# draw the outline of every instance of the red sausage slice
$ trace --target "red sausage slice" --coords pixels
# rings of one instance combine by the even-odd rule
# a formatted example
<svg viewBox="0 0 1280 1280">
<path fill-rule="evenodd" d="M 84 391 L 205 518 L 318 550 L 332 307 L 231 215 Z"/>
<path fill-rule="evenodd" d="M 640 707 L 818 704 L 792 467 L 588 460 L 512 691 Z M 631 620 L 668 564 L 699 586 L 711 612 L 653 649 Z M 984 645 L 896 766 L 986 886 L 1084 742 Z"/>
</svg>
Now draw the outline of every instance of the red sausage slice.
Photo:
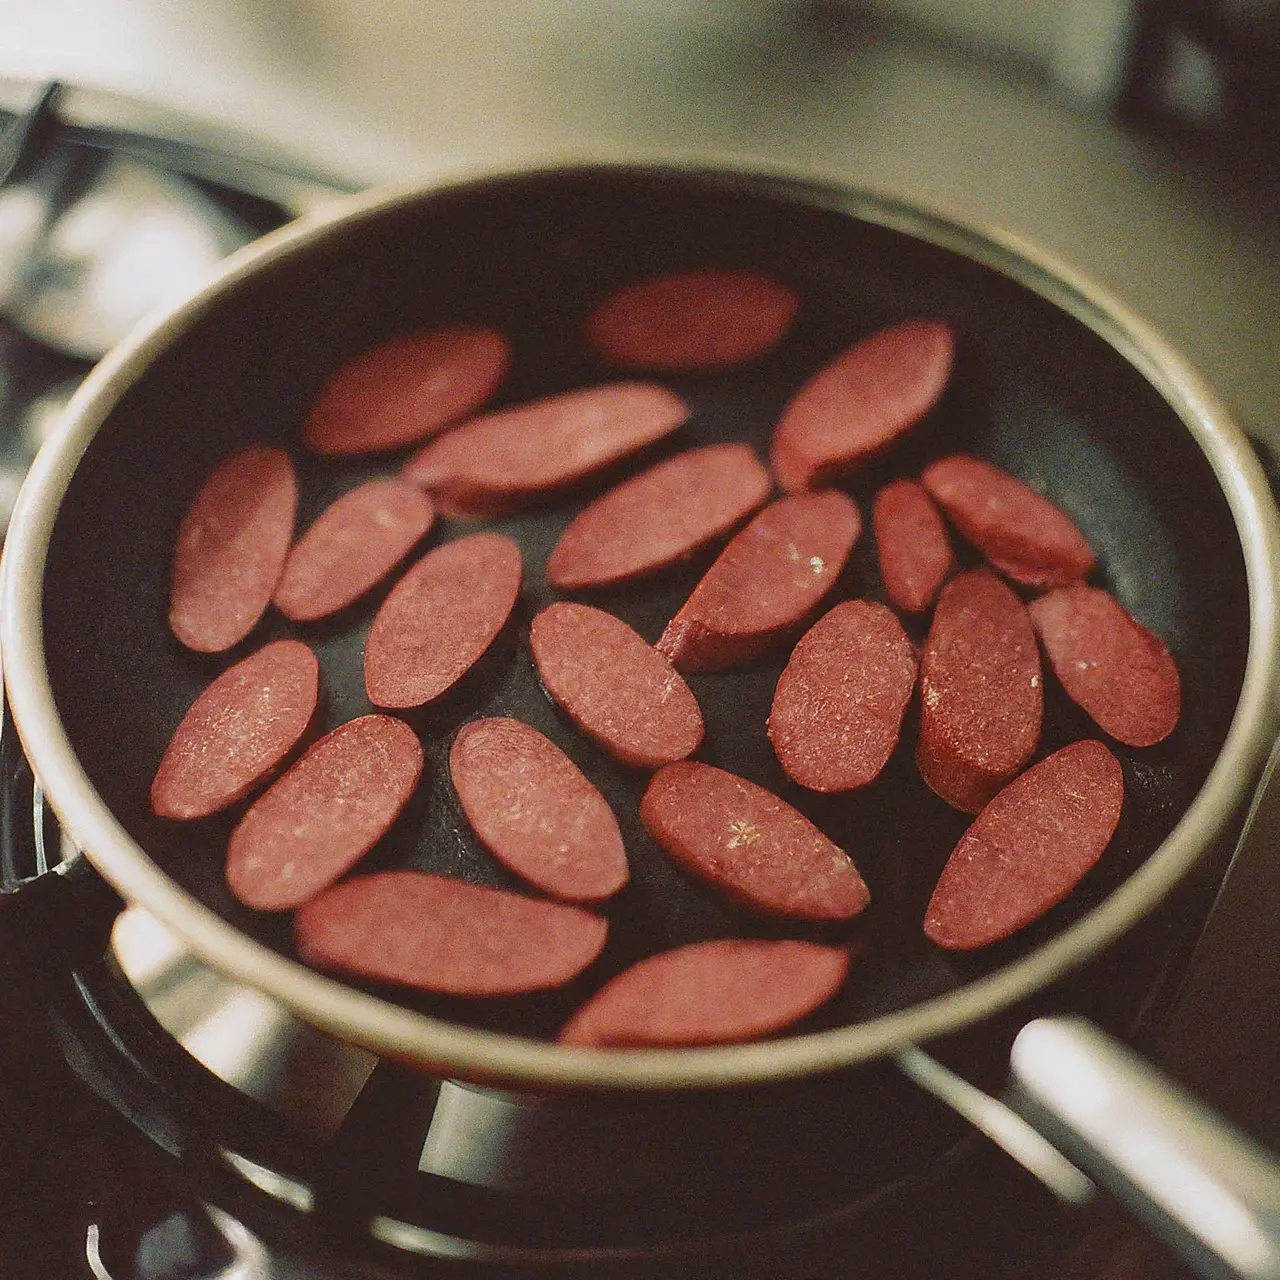
<svg viewBox="0 0 1280 1280">
<path fill-rule="evenodd" d="M 917 665 L 914 647 L 893 612 L 880 604 L 860 600 L 840 603 L 815 624 L 797 644 L 775 690 L 767 732 L 779 761 L 790 778 L 800 785 L 819 792 L 839 792 L 865 786 L 878 776 L 899 741 L 902 717 L 915 685 Z"/>
<path fill-rule="evenodd" d="M 921 482 L 959 530 L 1001 573 L 1033 588 L 1067 584 L 1083 579 L 1094 567 L 1095 557 L 1084 535 L 1060 509 L 1013 476 L 980 459 L 957 454 L 932 463 L 923 473 Z"/>
<path fill-rule="evenodd" d="M 302 427 L 302 443 L 318 453 L 331 456 L 347 456 L 394 449 L 416 443 L 484 405 L 504 378 L 510 363 L 510 349 L 503 335 L 490 328 L 462 325 L 394 338 L 349 361 L 326 383 Z"/>
<path fill-rule="evenodd" d="M 1039 739 L 1043 707 L 1043 689 L 1038 649 L 1027 611 L 1016 595 L 988 570 L 979 569 L 960 574 L 942 589 L 921 663 L 921 724 L 916 760 L 925 782 L 946 802 L 965 812 L 977 813 L 1031 758 Z"/>
<path fill-rule="evenodd" d="M 713 671 L 750 661 L 765 652 L 779 637 L 800 624 L 835 583 L 860 532 L 861 520 L 855 503 L 841 492 L 830 491 L 781 499 L 769 505 L 729 542 L 666 628 L 656 646 L 683 672 Z"/>
<path fill-rule="evenodd" d="M 437 494 L 448 509 L 487 514 L 562 488 L 664 437 L 688 419 L 690 407 L 674 393 L 657 384 L 632 382 L 599 386 L 561 394 L 473 419 L 425 446 L 404 467 L 405 478 Z"/>
<path fill-rule="evenodd" d="M 951 328 L 941 321 L 912 320 L 881 330 L 852 346 L 803 385 L 785 408 L 774 432 L 770 460 L 775 475 L 783 490 L 792 492 L 815 487 L 835 476 L 848 473 L 888 447 L 933 408 L 948 383 L 955 347 Z"/>
<path fill-rule="evenodd" d="M 758 357 L 779 342 L 788 330 L 800 305 L 795 291 L 768 277 L 745 270 L 705 269 L 664 275 L 625 286 L 601 302 L 588 317 L 584 327 L 587 339 L 611 364 L 631 370 L 712 371 L 739 365 Z"/>
<path fill-rule="evenodd" d="M 1055 590 L 1029 604 L 1030 615 L 1054 671 L 1068 695 L 1090 715 L 1102 730 L 1121 742 L 1134 747 L 1148 747 L 1163 740 L 1175 729 L 1181 710 L 1180 677 L 1175 663 L 1164 643 L 1129 615 L 1107 591 L 1083 585 Z"/>
<path fill-rule="evenodd" d="M 768 473 L 748 445 L 723 443 L 680 454 L 619 485 L 584 509 L 561 535 L 547 563 L 547 581 L 556 589 L 567 590 L 612 584 L 653 573 L 680 560 L 727 531 L 765 502 L 772 486 Z"/>
<path fill-rule="evenodd" d="M 680 867 L 711 884 L 741 906 L 766 913 L 813 920 L 848 919 L 863 911 L 871 897 L 851 858 L 800 813 L 772 793 L 740 777 L 708 765 L 684 761 L 665 767 L 654 776 L 640 803 L 640 818 L 650 834 Z"/>
<path fill-rule="evenodd" d="M 607 920 L 579 907 L 529 897 L 416 871 L 397 871 L 357 877 L 333 888 L 304 905 L 295 916 L 295 941 L 302 959 L 315 966 L 435 992 L 471 997 L 517 994 L 561 986 L 595 961 L 607 936 Z"/>
<path fill-rule="evenodd" d="M 815 1010 L 833 996 L 845 978 L 850 957 L 844 949 L 791 940 L 722 939 L 693 944 L 650 957 L 622 972 L 585 1003 L 557 1036 L 563 1044 L 606 1047 L 643 1047 L 711 1044 L 751 1040 L 784 1028 Z"/>
<path fill-rule="evenodd" d="M 150 792 L 151 811 L 162 818 L 189 820 L 206 817 L 244 797 L 261 781 L 270 775 L 298 742 L 312 720 L 318 700 L 319 667 L 309 647 L 295 640 L 281 640 L 267 645 L 219 675 L 195 701 L 178 726 L 161 759 Z"/>
<path fill-rule="evenodd" d="M 318 741 L 250 807 L 229 839 L 226 874 L 229 887 L 240 901 L 253 908 L 273 911 L 297 907 L 334 882 L 357 862 L 383 837 L 412 795 L 423 771 L 423 752 L 416 735 L 402 720 L 374 713 L 343 724 Z"/>
<path fill-rule="evenodd" d="M 504 626 L 518 598 L 522 574 L 520 550 L 512 539 L 495 533 L 478 533 L 436 548 L 411 567 L 384 600 L 372 623 L 364 655 L 365 686 L 370 701 L 377 706 L 400 709 L 420 706 L 443 695 L 476 663 Z"/>
<path fill-rule="evenodd" d="M 904 478 L 884 486 L 874 498 L 872 519 L 881 575 L 885 591 L 892 603 L 906 612 L 919 613 L 927 609 L 954 566 L 954 556 L 942 516 L 920 483 Z"/>
<path fill-rule="evenodd" d="M 1123 800 L 1123 776 L 1120 764 L 1102 742 L 1082 740 L 1059 750 L 1012 781 L 985 807 L 957 845 L 943 870 L 926 911 L 924 931 L 935 944 L 954 951 L 984 947 L 1019 930 L 1065 898 L 1099 859 L 1117 828 Z"/>
<path fill-rule="evenodd" d="M 618 760 L 637 767 L 654 768 L 685 758 L 700 745 L 705 728 L 696 698 L 670 662 L 623 621 L 601 610 L 581 604 L 560 602 L 540 611 L 531 624 L 530 645 L 543 687 L 579 728 Z"/>
<path fill-rule="evenodd" d="M 292 541 L 297 504 L 297 482 L 293 464 L 284 450 L 252 444 L 224 458 L 200 488 L 179 529 L 171 576 L 169 626 L 178 640 L 197 652 L 222 652 L 248 635 L 267 608 Z"/>
<path fill-rule="evenodd" d="M 619 891 L 629 878 L 627 859 L 618 823 L 608 803 L 565 753 L 538 731 L 515 719 L 491 718 L 465 724 L 455 737 L 449 759 L 450 775 L 465 815 L 479 838 L 498 860 L 537 888 L 568 901 L 600 901 Z"/>
<path fill-rule="evenodd" d="M 397 479 L 374 479 L 344 494 L 320 515 L 290 551 L 272 601 L 284 616 L 299 622 L 314 621 L 351 604 L 385 577 L 432 525 L 434 513 L 429 499 L 419 490 Z"/>
<path fill-rule="evenodd" d="M 660 439 L 687 420 L 690 407 L 672 391 L 656 383 L 635 381 L 600 385 L 557 394 L 471 419 L 438 440 L 432 441 L 410 459 L 403 471 L 405 478 L 432 491 L 457 508 L 486 512 L 508 509 L 532 497 L 564 487 Z"/>
</svg>

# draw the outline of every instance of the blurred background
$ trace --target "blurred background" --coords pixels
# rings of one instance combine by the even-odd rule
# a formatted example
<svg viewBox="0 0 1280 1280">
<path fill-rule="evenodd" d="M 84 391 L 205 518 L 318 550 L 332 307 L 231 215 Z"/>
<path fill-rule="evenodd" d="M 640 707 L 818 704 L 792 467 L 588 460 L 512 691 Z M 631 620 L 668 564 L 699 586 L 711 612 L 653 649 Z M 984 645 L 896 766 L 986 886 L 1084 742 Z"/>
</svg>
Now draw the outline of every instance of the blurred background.
<svg viewBox="0 0 1280 1280">
<path fill-rule="evenodd" d="M 697 156 L 814 175 L 891 192 L 1035 241 L 1102 282 L 1154 322 L 1204 370 L 1249 430 L 1280 445 L 1280 0 L 432 0 L 0 0 L 0 110 L 21 114 L 50 79 L 66 85 L 54 114 L 82 143 L 141 138 L 178 142 L 187 153 L 158 150 L 171 169 L 207 171 L 209 154 L 243 160 L 242 172 L 220 168 L 212 175 L 271 196 L 284 217 L 326 199 L 327 190 L 573 157 Z M 13 363 L 14 330 L 88 361 L 123 322 L 98 316 L 65 319 L 68 259 L 84 267 L 87 216 L 61 229 L 56 267 L 31 259 L 32 240 L 52 227 L 50 192 L 64 204 L 91 184 L 65 156 L 60 176 L 31 163 L 0 192 L 0 317 L 0 366 Z M 130 280 L 124 313 L 191 287 L 213 257 L 277 219 L 253 210 L 246 229 L 214 223 L 189 270 L 181 260 L 188 232 L 150 233 L 113 277 Z M 58 364 L 0 373 L 0 417 L 24 422 L 9 461 L 22 463 L 82 368 Z M 320 178 L 316 189 L 278 184 L 281 174 Z M 138 260 L 155 261 L 155 284 L 138 279 Z M 0 516 L 13 483 L 0 477 Z M 128 172 L 129 182 L 148 188 L 152 176 Z"/>
<path fill-rule="evenodd" d="M 1104 282 L 1151 318 L 1208 372 L 1242 418 L 1264 433 L 1280 407 L 1280 281 L 1276 250 L 1280 242 L 1280 2 L 1266 0 L 432 0 L 0 0 L 0 108 L 18 111 L 49 78 L 106 94 L 80 96 L 80 121 L 155 131 L 321 173 L 349 187 L 573 155 L 695 154 L 754 163 L 892 191 L 1035 240 Z"/>
</svg>

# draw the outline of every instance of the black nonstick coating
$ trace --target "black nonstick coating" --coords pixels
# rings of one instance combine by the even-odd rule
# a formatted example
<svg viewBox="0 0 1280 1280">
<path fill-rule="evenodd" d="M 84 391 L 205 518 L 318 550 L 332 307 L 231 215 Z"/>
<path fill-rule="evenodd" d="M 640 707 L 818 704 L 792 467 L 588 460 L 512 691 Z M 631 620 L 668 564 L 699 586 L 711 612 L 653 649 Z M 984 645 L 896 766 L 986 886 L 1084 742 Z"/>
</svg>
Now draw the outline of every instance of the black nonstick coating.
<svg viewBox="0 0 1280 1280">
<path fill-rule="evenodd" d="M 1240 540 L 1209 464 L 1170 406 L 1119 354 L 1074 318 L 1007 277 L 952 252 L 834 210 L 807 188 L 715 176 L 637 170 L 533 175 L 464 188 L 356 221 L 342 236 L 270 265 L 222 296 L 152 364 L 105 421 L 78 468 L 57 518 L 45 581 L 45 637 L 52 687 L 71 741 L 95 786 L 134 837 L 175 880 L 247 933 L 290 955 L 290 919 L 239 907 L 223 884 L 224 842 L 240 811 L 195 824 L 162 823 L 146 811 L 150 779 L 172 731 L 200 690 L 231 662 L 269 639 L 292 634 L 312 644 L 323 667 L 323 730 L 369 710 L 360 673 L 364 636 L 385 588 L 331 622 L 296 627 L 272 613 L 235 652 L 210 658 L 185 652 L 165 626 L 169 562 L 178 523 L 196 488 L 221 455 L 252 440 L 289 447 L 301 477 L 300 528 L 356 481 L 395 470 L 404 455 L 330 465 L 297 446 L 298 425 L 323 379 L 348 357 L 395 333 L 460 321 L 497 325 L 513 342 L 514 364 L 495 406 L 615 378 L 580 339 L 585 312 L 616 286 L 663 270 L 712 265 L 759 269 L 795 287 L 804 301 L 796 326 L 779 348 L 741 371 L 663 378 L 695 407 L 690 422 L 661 446 L 554 504 L 492 524 L 522 545 L 527 579 L 516 617 L 483 662 L 443 704 L 410 717 L 427 747 L 427 776 L 408 813 L 358 871 L 410 865 L 489 884 L 519 887 L 472 838 L 447 779 L 447 751 L 457 726 L 481 715 L 515 715 L 552 736 L 602 790 L 617 811 L 631 860 L 633 882 L 606 906 L 611 936 L 601 960 L 565 990 L 510 1000 L 458 1003 L 387 990 L 380 994 L 472 1025 L 549 1036 L 588 992 L 638 957 L 693 940 L 725 935 L 808 936 L 853 942 L 857 958 L 842 994 L 803 1029 L 856 1022 L 950 990 L 1033 949 L 1104 898 L 1165 838 L 1202 784 L 1222 744 L 1241 689 L 1250 610 Z M 974 451 L 1049 494 L 1077 521 L 1098 553 L 1097 581 L 1170 645 L 1183 675 L 1183 722 L 1167 742 L 1145 751 L 1111 745 L 1124 764 L 1127 796 L 1120 828 L 1101 862 L 1068 901 L 1014 939 L 971 956 L 952 956 L 930 945 L 920 929 L 924 908 L 940 869 L 969 820 L 934 797 L 914 770 L 915 712 L 883 777 L 862 793 L 822 798 L 785 780 L 763 731 L 785 649 L 747 670 L 690 678 L 708 723 L 699 757 L 777 790 L 853 854 L 873 893 L 870 909 L 850 926 L 819 929 L 750 917 L 683 877 L 642 831 L 636 808 L 648 776 L 618 765 L 575 732 L 540 690 L 527 650 L 529 618 L 553 598 L 542 573 L 553 542 L 575 513 L 619 475 L 693 445 L 739 438 L 766 452 L 771 425 L 792 392 L 828 359 L 875 328 L 910 316 L 944 317 L 958 334 L 955 376 L 939 407 L 892 454 L 848 483 L 867 520 L 875 487 L 947 451 Z M 623 617 L 652 642 L 711 559 L 710 552 L 652 581 L 582 596 Z M 1096 731 L 1048 677 L 1041 755 Z M 868 527 L 828 604 L 853 596 L 883 599 Z M 476 527 L 442 520 L 423 545 L 435 545 Z M 1120 999 L 1136 1009 L 1146 996 L 1146 976 Z"/>
</svg>

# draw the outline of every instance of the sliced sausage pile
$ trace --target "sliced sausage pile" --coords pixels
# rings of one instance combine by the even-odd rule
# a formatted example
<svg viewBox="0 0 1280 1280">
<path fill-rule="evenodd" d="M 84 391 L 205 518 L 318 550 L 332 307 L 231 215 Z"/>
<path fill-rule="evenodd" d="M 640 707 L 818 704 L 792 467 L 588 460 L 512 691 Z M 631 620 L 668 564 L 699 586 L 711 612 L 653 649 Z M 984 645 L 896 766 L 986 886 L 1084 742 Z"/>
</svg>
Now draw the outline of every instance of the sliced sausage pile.
<svg viewBox="0 0 1280 1280">
<path fill-rule="evenodd" d="M 447 769 L 459 810 L 482 849 L 527 889 L 514 892 L 417 869 L 362 871 L 360 864 L 404 815 L 425 771 L 424 720 L 413 717 L 453 693 L 509 626 L 528 570 L 520 543 L 485 528 L 422 549 L 440 514 L 475 521 L 567 500 L 589 477 L 633 465 L 565 527 L 545 564 L 547 585 L 562 596 L 624 585 L 636 593 L 691 556 L 708 556 L 707 569 L 652 642 L 597 604 L 561 598 L 533 616 L 520 655 L 573 732 L 637 774 L 634 814 L 678 874 L 748 917 L 773 919 L 770 937 L 718 937 L 646 955 L 595 988 L 558 1036 L 566 1045 L 700 1045 L 771 1035 L 816 1011 L 849 980 L 852 922 L 872 901 L 854 856 L 773 790 L 721 767 L 690 677 L 785 658 L 760 735 L 797 788 L 832 796 L 872 787 L 897 749 L 913 699 L 920 694 L 915 765 L 924 784 L 953 809 L 976 816 L 947 861 L 923 916 L 924 936 L 947 951 L 988 947 L 1027 926 L 1069 895 L 1102 855 L 1121 821 L 1122 766 L 1102 740 L 1078 740 L 1038 760 L 1045 701 L 1044 652 L 1057 687 L 1115 742 L 1146 749 L 1172 734 L 1180 713 L 1179 673 L 1166 647 L 1089 577 L 1096 558 L 1082 532 L 1051 500 L 980 457 L 943 455 L 879 488 L 869 516 L 887 605 L 839 589 L 864 520 L 841 480 L 892 451 L 939 403 L 956 359 L 953 330 L 937 318 L 912 319 L 864 336 L 801 382 L 775 422 L 768 465 L 740 440 L 670 451 L 693 409 L 677 391 L 644 375 L 709 375 L 763 358 L 786 339 L 803 301 L 786 285 L 750 271 L 703 269 L 636 281 L 601 299 L 582 319 L 581 342 L 628 378 L 489 409 L 516 356 L 496 329 L 465 324 L 394 338 L 348 361 L 321 390 L 300 428 L 300 447 L 332 464 L 402 449 L 398 475 L 356 481 L 297 537 L 299 479 L 287 450 L 253 444 L 223 459 L 197 492 L 176 535 L 168 618 L 173 636 L 191 651 L 229 657 L 174 731 L 150 788 L 154 815 L 185 823 L 236 810 L 226 853 L 226 882 L 239 901 L 259 911 L 293 911 L 297 953 L 317 967 L 454 997 L 510 996 L 561 986 L 588 972 L 606 946 L 615 901 L 626 903 L 633 875 L 618 815 L 586 771 L 538 728 L 506 715 L 475 715 L 448 742 Z M 369 625 L 362 675 L 370 713 L 326 727 L 321 673 L 306 628 L 335 625 L 393 577 Z M 242 647 L 272 607 L 300 637 Z M 929 623 L 920 649 L 903 623 Z"/>
</svg>

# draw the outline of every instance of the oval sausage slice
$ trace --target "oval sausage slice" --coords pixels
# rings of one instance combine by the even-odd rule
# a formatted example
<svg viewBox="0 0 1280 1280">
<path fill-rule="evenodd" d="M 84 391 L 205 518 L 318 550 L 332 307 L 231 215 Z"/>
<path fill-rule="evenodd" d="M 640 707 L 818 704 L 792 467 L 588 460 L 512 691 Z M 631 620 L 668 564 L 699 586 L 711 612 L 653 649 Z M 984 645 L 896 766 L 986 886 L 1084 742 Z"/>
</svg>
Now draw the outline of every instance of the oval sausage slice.
<svg viewBox="0 0 1280 1280">
<path fill-rule="evenodd" d="M 691 408 L 673 392 L 655 383 L 630 382 L 598 386 L 556 395 L 470 420 L 438 439 L 430 442 L 404 466 L 404 478 L 435 493 L 452 511 L 490 514 L 568 485 L 666 436 L 689 417 Z"/>
<path fill-rule="evenodd" d="M 630 877 L 626 854 L 616 817 L 605 799 L 562 750 L 531 726 L 509 718 L 489 718 L 465 724 L 455 737 L 449 759 L 451 779 L 465 815 L 482 843 L 507 867 L 542 891 L 568 901 L 600 901 L 619 891 Z"/>
<path fill-rule="evenodd" d="M 1034 587 L 1065 585 L 1082 579 L 1093 569 L 1095 560 L 1091 547 L 1075 524 L 1055 505 L 1010 474 L 978 458 L 955 454 L 932 463 L 922 474 L 922 483 L 962 534 L 977 547 L 995 568 L 1016 581 Z"/>
<path fill-rule="evenodd" d="M 309 412 L 302 429 L 302 442 L 313 451 L 330 456 L 348 456 L 394 449 L 416 443 L 485 404 L 506 375 L 510 361 L 510 347 L 501 333 L 486 327 L 461 325 L 393 338 L 350 360 L 326 383 Z"/>
<path fill-rule="evenodd" d="M 292 542 L 298 495 L 296 473 L 288 454 L 277 448 L 251 444 L 223 459 L 200 488 L 179 529 L 171 574 L 169 625 L 177 640 L 197 652 L 222 652 L 247 636 L 267 609 Z"/>
<path fill-rule="evenodd" d="M 792 940 L 719 939 L 690 945 L 648 957 L 619 974 L 588 1000 L 562 1029 L 557 1039 L 564 1044 L 605 1047 L 654 1047 L 739 1042 L 764 1036 L 794 1023 L 831 999 L 844 980 L 850 959 L 845 949 Z"/>
<path fill-rule="evenodd" d="M 802 623 L 837 580 L 862 527 L 856 504 L 842 492 L 828 491 L 780 499 L 769 505 L 729 542 L 666 628 L 656 647 L 682 672 L 715 671 L 760 657 L 780 636 Z"/>
<path fill-rule="evenodd" d="M 393 478 L 379 478 L 361 485 L 336 500 L 312 524 L 290 551 L 273 597 L 274 604 L 286 617 L 299 622 L 315 621 L 349 605 L 384 578 L 430 528 L 435 515 L 429 499 L 422 491 Z"/>
<path fill-rule="evenodd" d="M 390 708 L 418 707 L 443 695 L 473 666 L 501 631 L 513 609 L 520 590 L 522 567 L 519 548 L 511 538 L 493 533 L 478 533 L 435 548 L 409 569 L 384 600 L 373 621 L 365 649 L 364 672 L 367 695 L 374 705 Z"/>
<path fill-rule="evenodd" d="M 681 761 L 657 772 L 641 800 L 640 817 L 648 832 L 679 866 L 720 890 L 733 901 L 752 910 L 789 917 L 816 920 L 848 919 L 862 912 L 871 897 L 851 858 L 795 809 L 774 794 L 742 778 L 709 765 Z"/>
<path fill-rule="evenodd" d="M 582 731 L 623 763 L 653 769 L 686 757 L 700 746 L 705 725 L 695 696 L 669 661 L 623 621 L 597 608 L 561 601 L 539 612 L 530 628 L 530 645 L 542 684 L 549 695 Z"/>
<path fill-rule="evenodd" d="M 1148 747 L 1165 739 L 1177 725 L 1181 707 L 1180 677 L 1175 663 L 1164 643 L 1139 623 L 1105 590 L 1081 585 L 1054 590 L 1031 603 L 1028 611 L 1054 671 L 1066 692 L 1109 735 L 1128 746 Z"/>
<path fill-rule="evenodd" d="M 812 488 L 833 477 L 850 472 L 891 445 L 933 407 L 945 389 L 953 364 L 954 344 L 951 328 L 941 321 L 912 320 L 878 331 L 851 347 L 806 382 L 786 406 L 774 430 L 770 461 L 779 484 L 787 493 Z"/>
<path fill-rule="evenodd" d="M 682 559 L 729 530 L 767 500 L 771 486 L 769 475 L 749 445 L 724 443 L 682 453 L 621 484 L 586 507 L 560 536 L 547 563 L 547 580 L 555 589 L 568 590 L 613 584 L 653 573 Z"/>
<path fill-rule="evenodd" d="M 1102 742 L 1081 740 L 1054 753 L 1012 781 L 985 807 L 954 849 L 934 890 L 925 915 L 924 932 L 935 944 L 954 951 L 984 947 L 1019 930 L 1065 898 L 1100 858 L 1117 828 L 1123 800 L 1123 776 L 1120 764 Z"/>
<path fill-rule="evenodd" d="M 206 817 L 239 800 L 274 771 L 303 736 L 315 713 L 319 688 L 319 666 L 308 646 L 294 640 L 281 640 L 267 645 L 219 675 L 194 702 L 178 726 L 163 755 L 152 784 L 150 798 L 151 811 L 161 818 L 188 820 Z"/>
<path fill-rule="evenodd" d="M 589 343 L 610 363 L 631 370 L 712 371 L 739 365 L 756 358 L 778 343 L 788 330 L 800 305 L 796 291 L 762 274 L 746 270 L 704 269 L 667 274 L 624 286 L 599 304 L 588 316 L 584 330 Z"/>
<path fill-rule="evenodd" d="M 596 960 L 607 936 L 607 920 L 579 907 L 525 896 L 417 871 L 395 871 L 356 877 L 330 889 L 303 906 L 294 918 L 295 940 L 301 958 L 309 964 L 379 981 L 467 997 L 511 995 L 561 986 Z"/>
<path fill-rule="evenodd" d="M 423 751 L 415 733 L 402 720 L 373 713 L 347 722 L 320 739 L 249 808 L 229 839 L 226 873 L 228 884 L 235 896 L 249 907 L 272 911 L 298 907 L 344 874 L 382 838 L 411 798 L 423 771 Z"/>
<path fill-rule="evenodd" d="M 945 801 L 963 812 L 977 813 L 1030 759 L 1039 741 L 1043 708 L 1043 692 L 1039 652 L 1026 608 L 1010 588 L 984 568 L 959 574 L 942 589 L 920 665 L 921 718 L 916 760 L 925 782 Z"/>
<path fill-rule="evenodd" d="M 880 488 L 874 499 L 872 521 L 881 575 L 886 594 L 894 605 L 907 612 L 920 613 L 927 609 L 954 566 L 954 556 L 943 519 L 924 487 L 916 481 L 905 478 Z"/>
<path fill-rule="evenodd" d="M 866 786 L 878 776 L 898 742 L 903 715 L 916 683 L 917 663 L 914 647 L 894 614 L 885 606 L 857 599 L 835 606 L 800 639 L 775 688 L 767 735 L 784 770 L 797 784 L 819 792 L 840 792 Z"/>
</svg>

